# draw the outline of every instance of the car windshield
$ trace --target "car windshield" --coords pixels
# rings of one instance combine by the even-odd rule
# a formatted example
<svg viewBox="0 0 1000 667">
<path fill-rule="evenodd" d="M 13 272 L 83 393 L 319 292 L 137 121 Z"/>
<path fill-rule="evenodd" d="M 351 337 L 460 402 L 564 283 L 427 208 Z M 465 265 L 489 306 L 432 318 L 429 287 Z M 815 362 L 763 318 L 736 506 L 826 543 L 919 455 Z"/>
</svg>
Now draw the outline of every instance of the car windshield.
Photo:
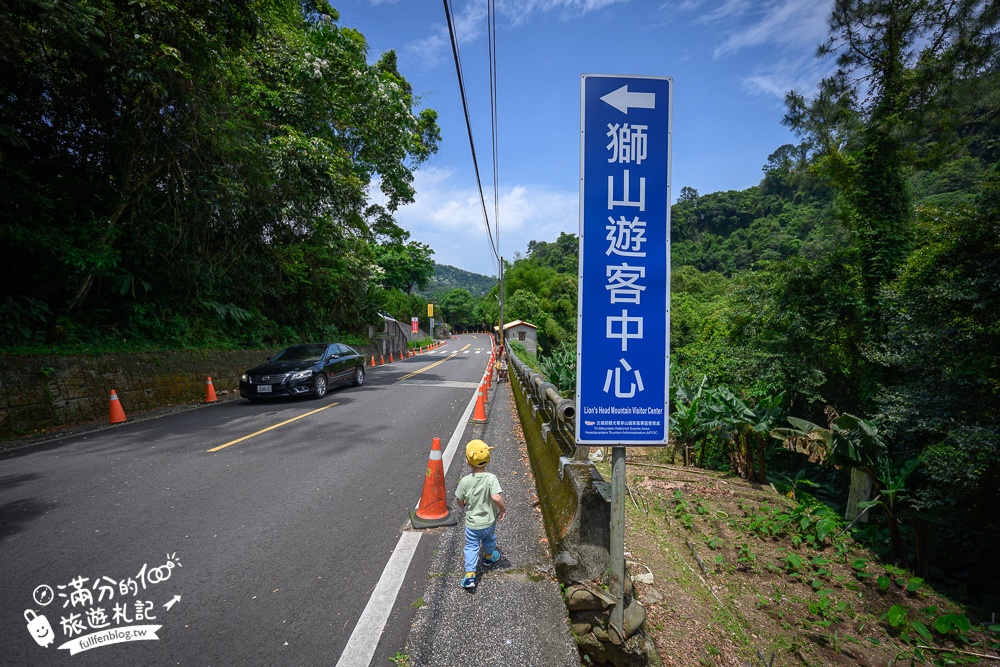
<svg viewBox="0 0 1000 667">
<path fill-rule="evenodd" d="M 321 359 L 325 353 L 327 345 L 297 345 L 282 350 L 271 358 L 272 361 L 312 361 Z"/>
</svg>

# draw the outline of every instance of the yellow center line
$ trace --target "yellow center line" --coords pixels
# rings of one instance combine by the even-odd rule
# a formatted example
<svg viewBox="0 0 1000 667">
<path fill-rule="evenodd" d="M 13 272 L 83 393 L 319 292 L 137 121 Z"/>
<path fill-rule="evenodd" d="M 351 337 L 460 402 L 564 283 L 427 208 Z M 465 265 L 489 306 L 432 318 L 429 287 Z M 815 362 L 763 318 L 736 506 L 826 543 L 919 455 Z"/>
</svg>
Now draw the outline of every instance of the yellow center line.
<svg viewBox="0 0 1000 667">
<path fill-rule="evenodd" d="M 473 345 L 470 343 L 462 347 L 460 351 L 463 351 L 467 349 Z"/>
<path fill-rule="evenodd" d="M 287 420 L 258 431 L 208 450 L 207 452 L 212 453 L 272 430 L 309 416 L 340 404 L 336 402 L 331 404 Z"/>
<path fill-rule="evenodd" d="M 424 372 L 444 363 L 448 360 L 456 356 L 458 353 L 457 351 L 452 353 L 447 357 L 410 373 L 401 377 L 396 381 L 400 381 L 408 379 L 420 373 Z"/>
</svg>

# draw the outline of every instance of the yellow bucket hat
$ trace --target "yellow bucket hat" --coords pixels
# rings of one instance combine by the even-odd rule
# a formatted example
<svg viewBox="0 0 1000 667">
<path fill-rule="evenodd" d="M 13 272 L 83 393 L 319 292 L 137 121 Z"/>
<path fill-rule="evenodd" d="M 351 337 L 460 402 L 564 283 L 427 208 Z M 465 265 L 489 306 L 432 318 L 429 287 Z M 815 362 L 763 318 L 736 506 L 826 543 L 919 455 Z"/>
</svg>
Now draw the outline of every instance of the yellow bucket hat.
<svg viewBox="0 0 1000 667">
<path fill-rule="evenodd" d="M 490 460 L 490 452 L 491 448 L 483 441 L 478 439 L 474 439 L 467 444 L 466 451 L 466 456 L 467 460 L 471 466 L 480 467 L 486 465 Z"/>
</svg>

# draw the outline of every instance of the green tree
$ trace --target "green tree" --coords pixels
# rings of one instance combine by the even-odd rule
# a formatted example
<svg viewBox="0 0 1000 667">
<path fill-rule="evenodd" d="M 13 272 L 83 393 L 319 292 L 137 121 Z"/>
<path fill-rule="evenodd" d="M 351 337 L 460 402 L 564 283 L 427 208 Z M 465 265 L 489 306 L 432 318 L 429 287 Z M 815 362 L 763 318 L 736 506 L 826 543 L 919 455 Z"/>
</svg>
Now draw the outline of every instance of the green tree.
<svg viewBox="0 0 1000 667">
<path fill-rule="evenodd" d="M 918 532 L 931 531 L 928 541 L 939 546 L 927 557 L 943 562 L 961 563 L 985 577 L 1000 554 L 1000 525 L 992 509 L 1000 479 L 1000 406 L 1000 275 L 990 267 L 1000 267 L 1000 177 L 994 169 L 983 182 L 977 196 L 969 202 L 947 208 L 928 206 L 918 209 L 917 225 L 922 244 L 911 256 L 894 285 L 892 305 L 894 316 L 883 361 L 894 369 L 879 398 L 879 415 L 893 440 L 920 454 L 924 464 L 913 484 L 912 500 Z M 977 545 L 974 550 L 962 546 L 969 541 Z"/>
<path fill-rule="evenodd" d="M 670 341 L 672 350 L 679 350 L 695 342 L 707 316 L 712 312 L 714 302 L 725 294 L 728 286 L 728 280 L 719 272 L 702 272 L 690 265 L 674 267 L 671 272 L 670 316 L 671 337 Z"/>
<path fill-rule="evenodd" d="M 450 291 L 441 301 L 441 306 L 444 312 L 443 316 L 452 326 L 464 330 L 468 329 L 479 323 L 478 303 L 467 290 L 457 288 Z"/>
<path fill-rule="evenodd" d="M 505 323 L 519 319 L 534 324 L 536 327 L 541 322 L 544 316 L 542 308 L 536 295 L 525 289 L 518 289 L 509 298 L 505 299 L 504 306 L 504 311 Z"/>
<path fill-rule="evenodd" d="M 956 102 L 950 92 L 957 89 L 953 82 L 967 79 L 986 63 L 992 51 L 998 15 L 996 6 L 976 0 L 836 0 L 829 23 L 830 39 L 819 48 L 819 56 L 837 55 L 837 71 L 822 82 L 817 96 L 808 103 L 798 92 L 788 94 L 785 122 L 805 137 L 810 146 L 822 156 L 821 164 L 842 192 L 849 207 L 847 221 L 857 244 L 866 322 L 864 345 L 870 349 L 883 345 L 886 325 L 879 306 L 882 290 L 897 276 L 914 244 L 913 213 L 907 178 L 907 141 L 925 129 L 936 108 Z M 882 374 L 877 364 L 863 364 L 863 391 L 870 398 Z"/>
<path fill-rule="evenodd" d="M 376 300 L 380 310 L 406 325 L 410 322 L 412 317 L 417 317 L 420 324 L 426 326 L 428 322 L 427 313 L 427 301 L 417 295 L 409 295 L 397 289 L 386 290 L 379 288 L 375 288 Z"/>
<path fill-rule="evenodd" d="M 527 247 L 529 259 L 533 260 L 540 266 L 551 268 L 560 273 L 569 274 L 574 274 L 578 271 L 579 251 L 579 245 L 577 235 L 561 232 L 555 243 L 549 243 L 542 241 L 530 241 Z"/>
<path fill-rule="evenodd" d="M 376 250 L 376 260 L 383 271 L 380 282 L 387 288 L 397 288 L 411 295 L 414 288 L 422 289 L 426 288 L 434 272 L 433 251 L 427 244 L 412 241 L 405 244 L 399 243 L 379 246 Z"/>
<path fill-rule="evenodd" d="M 43 3 L 27 0 L 9 5 L 0 17 L 0 34 L 13 36 L 0 47 L 0 207 L 9 212 L 0 233 L 10 261 L 3 263 L 0 299 L 29 297 L 48 307 L 51 336 L 96 336 L 187 329 L 204 345 L 206 328 L 222 334 L 228 328 L 219 313 L 252 313 L 262 332 L 292 331 L 305 337 L 332 325 L 359 330 L 378 306 L 370 285 L 375 268 L 371 245 L 377 236 L 401 238 L 391 213 L 413 197 L 412 170 L 436 149 L 438 134 L 433 110 L 416 110 L 411 90 L 396 70 L 392 52 L 369 66 L 367 44 L 358 31 L 337 26 L 338 15 L 324 3 L 277 0 L 254 4 L 211 1 L 177 6 L 162 2 Z M 367 188 L 377 177 L 388 203 L 385 208 L 368 205 Z"/>
<path fill-rule="evenodd" d="M 783 261 L 758 263 L 756 270 L 740 272 L 729 282 L 717 274 L 701 274 L 686 267 L 677 273 L 677 296 L 672 295 L 672 327 L 679 335 L 676 348 L 672 347 L 674 374 L 689 381 L 704 375 L 755 397 L 785 393 L 791 403 L 811 416 L 821 415 L 825 404 L 852 405 L 857 401 L 857 340 L 860 323 L 857 273 L 849 252 L 829 252 L 811 262 L 797 257 Z"/>
</svg>

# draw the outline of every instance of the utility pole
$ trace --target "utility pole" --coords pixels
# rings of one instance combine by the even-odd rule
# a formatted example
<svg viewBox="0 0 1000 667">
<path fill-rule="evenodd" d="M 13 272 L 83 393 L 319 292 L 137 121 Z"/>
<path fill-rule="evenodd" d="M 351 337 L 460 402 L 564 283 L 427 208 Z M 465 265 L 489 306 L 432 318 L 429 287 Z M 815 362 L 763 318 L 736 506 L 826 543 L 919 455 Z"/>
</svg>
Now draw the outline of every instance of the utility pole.
<svg viewBox="0 0 1000 667">
<path fill-rule="evenodd" d="M 504 270 L 504 261 L 502 257 L 500 258 L 499 281 L 500 302 L 499 321 L 499 343 L 502 347 L 504 343 L 504 284 L 503 280 Z"/>
</svg>

